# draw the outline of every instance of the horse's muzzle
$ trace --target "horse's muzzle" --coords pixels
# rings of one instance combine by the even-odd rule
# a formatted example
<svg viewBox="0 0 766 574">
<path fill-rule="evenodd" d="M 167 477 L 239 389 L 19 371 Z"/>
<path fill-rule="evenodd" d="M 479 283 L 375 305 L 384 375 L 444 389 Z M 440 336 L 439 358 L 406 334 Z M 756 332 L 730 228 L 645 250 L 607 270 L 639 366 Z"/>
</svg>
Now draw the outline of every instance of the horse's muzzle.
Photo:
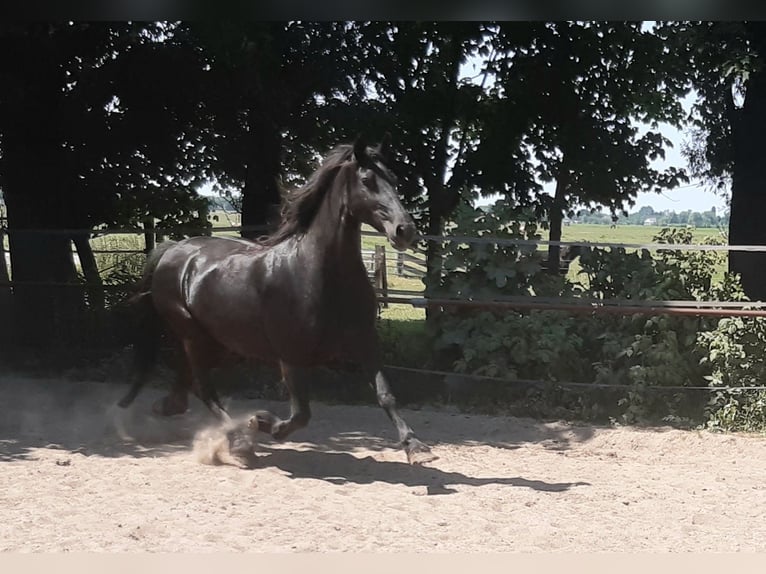
<svg viewBox="0 0 766 574">
<path fill-rule="evenodd" d="M 409 222 L 396 225 L 394 236 L 389 238 L 393 246 L 398 250 L 402 251 L 411 246 L 416 236 L 417 230 L 413 222 Z"/>
</svg>

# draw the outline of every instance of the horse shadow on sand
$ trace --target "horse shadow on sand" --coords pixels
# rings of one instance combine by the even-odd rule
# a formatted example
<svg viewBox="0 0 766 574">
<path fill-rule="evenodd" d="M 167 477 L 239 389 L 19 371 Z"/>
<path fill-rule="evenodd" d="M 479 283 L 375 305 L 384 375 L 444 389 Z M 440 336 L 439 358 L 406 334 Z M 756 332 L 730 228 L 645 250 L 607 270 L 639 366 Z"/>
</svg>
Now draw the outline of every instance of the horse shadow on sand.
<svg viewBox="0 0 766 574">
<path fill-rule="evenodd" d="M 466 486 L 477 487 L 491 485 L 522 487 L 544 492 L 564 492 L 576 486 L 588 486 L 588 482 L 558 482 L 554 483 L 517 477 L 472 477 L 460 472 L 440 470 L 438 460 L 426 466 L 411 465 L 403 461 L 379 460 L 371 456 L 361 458 L 345 452 L 331 452 L 323 450 L 296 450 L 285 448 L 273 449 L 261 446 L 261 453 L 252 464 L 250 468 L 271 467 L 284 471 L 290 479 L 310 479 L 321 480 L 338 485 L 353 484 L 366 485 L 378 482 L 421 488 L 414 494 L 433 495 L 453 494 L 459 492 L 452 486 Z"/>
</svg>

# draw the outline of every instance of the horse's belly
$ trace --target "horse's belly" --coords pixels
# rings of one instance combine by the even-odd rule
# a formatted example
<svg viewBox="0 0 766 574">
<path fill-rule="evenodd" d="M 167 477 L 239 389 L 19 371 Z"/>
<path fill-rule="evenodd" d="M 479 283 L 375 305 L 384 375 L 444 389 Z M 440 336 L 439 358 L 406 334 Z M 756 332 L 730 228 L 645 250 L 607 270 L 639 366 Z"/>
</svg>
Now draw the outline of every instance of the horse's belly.
<svg viewBox="0 0 766 574">
<path fill-rule="evenodd" d="M 293 308 L 293 313 L 285 313 L 286 306 L 280 310 L 259 308 L 258 312 L 253 314 L 233 313 L 224 313 L 221 308 L 207 316 L 200 314 L 198 318 L 208 332 L 222 345 L 240 356 L 270 363 L 280 361 L 299 366 L 316 366 L 336 362 L 366 363 L 374 358 L 377 348 L 377 340 L 373 326 L 363 322 L 330 320 L 326 321 L 312 321 L 309 316 Z"/>
<path fill-rule="evenodd" d="M 337 354 L 336 339 L 326 337 L 314 330 L 311 326 L 296 319 L 289 322 L 283 318 L 277 321 L 270 320 L 269 313 L 263 313 L 246 321 L 241 317 L 217 317 L 213 320 L 206 321 L 208 329 L 215 339 L 228 349 L 243 357 L 267 362 L 284 361 L 291 364 L 310 366 L 324 363 L 330 355 Z M 219 323 L 222 327 L 214 328 L 212 323 Z"/>
<path fill-rule="evenodd" d="M 196 319 L 202 324 L 210 336 L 227 349 L 243 357 L 274 361 L 274 352 L 260 314 L 236 309 L 230 310 L 222 306 L 214 307 L 202 310 L 191 309 Z"/>
<path fill-rule="evenodd" d="M 362 324 L 358 325 L 333 321 L 325 323 L 302 322 L 297 318 L 289 327 L 282 325 L 269 330 L 270 343 L 281 360 L 289 364 L 308 367 L 332 364 L 338 362 L 367 363 L 375 353 L 377 341 L 374 330 Z"/>
</svg>

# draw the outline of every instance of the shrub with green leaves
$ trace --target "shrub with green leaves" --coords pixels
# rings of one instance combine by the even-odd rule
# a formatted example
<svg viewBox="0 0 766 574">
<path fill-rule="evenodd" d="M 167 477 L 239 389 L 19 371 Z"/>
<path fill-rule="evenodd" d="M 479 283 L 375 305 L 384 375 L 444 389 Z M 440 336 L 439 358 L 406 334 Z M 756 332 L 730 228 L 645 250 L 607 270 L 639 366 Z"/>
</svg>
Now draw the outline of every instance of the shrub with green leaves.
<svg viewBox="0 0 766 574">
<path fill-rule="evenodd" d="M 492 243 L 465 243 L 447 242 L 442 248 L 443 259 L 442 272 L 436 281 L 426 277 L 428 294 L 468 299 L 493 297 L 499 295 L 510 295 L 529 294 L 533 288 L 532 282 L 541 269 L 542 257 L 535 245 L 499 245 Z M 539 228 L 531 216 L 501 206 L 488 212 L 463 204 L 456 210 L 454 234 L 480 238 L 488 236 L 505 240 L 529 240 L 540 239 Z"/>
<path fill-rule="evenodd" d="M 711 372 L 706 378 L 715 390 L 711 395 L 706 408 L 707 428 L 728 431 L 738 430 L 755 431 L 766 431 L 766 391 L 746 388 L 766 386 L 766 322 L 763 318 L 733 317 L 721 319 L 715 329 L 699 334 L 699 344 L 705 353 L 702 362 Z M 732 386 L 734 390 L 726 390 Z"/>
<path fill-rule="evenodd" d="M 453 367 L 460 372 L 497 376 L 557 379 L 569 379 L 574 364 L 579 362 L 587 369 L 587 365 L 580 361 L 579 342 L 571 337 L 575 319 L 556 311 L 523 313 L 514 311 L 502 312 L 479 311 L 458 307 L 447 307 L 431 321 L 436 331 L 436 349 L 453 358 Z M 429 293 L 454 298 L 480 300 L 508 296 L 543 294 L 558 294 L 574 286 L 565 282 L 563 278 L 542 272 L 543 254 L 535 245 L 516 244 L 498 245 L 490 243 L 450 243 L 444 246 L 443 272 L 437 285 L 429 285 Z M 489 212 L 463 205 L 457 212 L 455 234 L 477 237 L 489 235 L 506 240 L 523 240 L 540 239 L 539 228 L 531 214 L 511 210 L 501 205 Z M 557 369 L 563 362 L 554 360 L 554 355 L 570 357 L 571 361 L 564 369 Z"/>
<path fill-rule="evenodd" d="M 701 350 L 696 344 L 698 333 L 714 326 L 715 320 L 696 317 L 638 314 L 607 320 L 604 316 L 593 317 L 594 334 L 601 343 L 592 355 L 596 372 L 593 383 L 625 385 L 628 392 L 618 402 L 621 419 L 626 422 L 636 422 L 661 415 L 669 419 L 685 418 L 700 407 L 700 391 L 660 391 L 657 387 L 685 387 L 703 384 L 706 373 Z M 714 251 L 687 251 L 673 248 L 658 250 L 653 256 L 649 251 L 629 252 L 621 248 L 592 250 L 581 256 L 580 264 L 589 287 L 583 291 L 585 296 L 593 298 L 635 300 L 709 300 L 712 294 L 719 294 L 713 287 L 713 276 L 721 268 L 722 254 Z M 664 229 L 653 239 L 655 243 L 689 244 L 693 241 L 691 229 Z M 706 240 L 713 244 L 721 240 Z"/>
</svg>

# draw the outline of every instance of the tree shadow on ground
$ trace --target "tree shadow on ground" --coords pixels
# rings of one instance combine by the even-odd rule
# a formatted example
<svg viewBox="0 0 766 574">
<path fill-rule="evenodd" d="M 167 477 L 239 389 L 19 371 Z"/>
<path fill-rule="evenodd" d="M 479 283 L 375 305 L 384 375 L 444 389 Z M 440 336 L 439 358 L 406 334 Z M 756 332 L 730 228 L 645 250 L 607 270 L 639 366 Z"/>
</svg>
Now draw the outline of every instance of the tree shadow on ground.
<svg viewBox="0 0 766 574">
<path fill-rule="evenodd" d="M 126 391 L 127 385 L 9 377 L 0 377 L 0 462 L 35 458 L 35 449 L 52 448 L 80 454 L 110 457 L 153 457 L 188 451 L 197 433 L 216 424 L 215 418 L 197 401 L 193 401 L 191 411 L 181 416 L 166 418 L 151 415 L 151 403 L 164 393 L 157 388 L 147 388 L 129 410 L 121 410 L 114 404 Z M 403 411 L 404 416 L 423 441 L 433 445 L 445 444 L 515 449 L 527 444 L 535 444 L 551 450 L 564 450 L 590 439 L 594 431 L 593 427 L 534 421 L 530 419 L 453 413 L 425 409 Z M 318 453 L 352 452 L 356 450 L 379 451 L 397 447 L 397 437 L 393 426 L 379 407 L 314 404 L 312 408 L 314 415 L 308 427 L 290 436 L 293 441 L 307 445 Z M 287 402 L 237 399 L 230 402 L 229 410 L 233 417 L 244 420 L 255 410 L 265 408 L 285 417 L 289 410 Z M 256 441 L 268 447 L 271 438 L 259 434 Z"/>
<path fill-rule="evenodd" d="M 123 386 L 94 383 L 74 383 L 70 381 L 3 377 L 0 381 L 0 461 L 33 460 L 38 457 L 37 449 L 53 449 L 74 453 L 107 457 L 153 457 L 188 451 L 190 440 L 198 430 L 214 420 L 203 408 L 186 416 L 162 418 L 151 415 L 151 399 L 159 393 L 148 391 L 132 409 L 121 410 L 115 404 L 125 390 Z"/>
</svg>

